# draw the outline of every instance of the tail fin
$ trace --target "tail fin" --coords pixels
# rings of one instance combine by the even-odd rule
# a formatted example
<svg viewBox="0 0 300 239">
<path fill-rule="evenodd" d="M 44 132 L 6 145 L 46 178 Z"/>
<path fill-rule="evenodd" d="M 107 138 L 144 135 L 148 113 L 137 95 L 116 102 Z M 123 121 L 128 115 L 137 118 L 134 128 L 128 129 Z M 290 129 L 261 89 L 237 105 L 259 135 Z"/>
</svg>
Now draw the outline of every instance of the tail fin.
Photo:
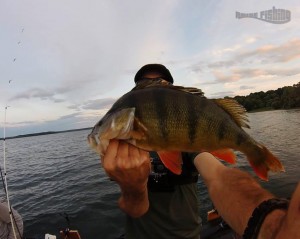
<svg viewBox="0 0 300 239">
<path fill-rule="evenodd" d="M 266 147 L 262 145 L 258 145 L 258 150 L 255 154 L 255 156 L 249 155 L 248 154 L 248 159 L 255 173 L 262 179 L 266 181 L 268 181 L 268 172 L 269 170 L 273 172 L 284 172 L 285 170 L 282 164 L 277 157 L 272 154 Z"/>
</svg>

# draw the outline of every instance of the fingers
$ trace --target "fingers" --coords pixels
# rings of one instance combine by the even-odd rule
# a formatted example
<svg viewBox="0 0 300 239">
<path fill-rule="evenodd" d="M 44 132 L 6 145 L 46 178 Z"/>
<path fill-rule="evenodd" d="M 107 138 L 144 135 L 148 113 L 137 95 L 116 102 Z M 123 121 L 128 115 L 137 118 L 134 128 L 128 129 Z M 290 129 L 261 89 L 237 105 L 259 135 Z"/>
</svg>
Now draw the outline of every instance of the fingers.
<svg viewBox="0 0 300 239">
<path fill-rule="evenodd" d="M 136 147 L 121 140 L 111 140 L 107 148 L 105 155 L 101 158 L 101 162 L 103 167 L 107 173 L 111 176 L 114 174 L 120 174 L 120 170 L 121 171 L 128 169 L 136 170 L 140 168 L 145 168 L 141 170 L 146 170 L 150 172 L 151 167 L 149 153 Z"/>
<path fill-rule="evenodd" d="M 147 170 L 148 170 L 149 173 L 151 173 L 151 164 L 149 152 L 142 150 L 138 151 L 140 152 L 140 158 L 142 162 L 142 164 L 147 164 L 148 166 Z"/>
<path fill-rule="evenodd" d="M 128 151 L 129 149 L 128 150 L 129 146 L 127 142 L 126 144 L 124 141 L 119 141 L 118 151 L 117 154 L 118 158 L 119 158 L 123 159 L 128 157 L 129 155 Z"/>
<path fill-rule="evenodd" d="M 108 146 L 105 154 L 101 159 L 102 165 L 105 170 L 108 171 L 118 170 L 126 168 L 134 167 L 134 165 L 137 165 L 141 158 L 140 149 L 136 148 L 136 147 L 125 142 L 120 140 L 111 140 Z M 147 155 L 144 151 L 142 155 Z"/>
<path fill-rule="evenodd" d="M 107 148 L 105 155 L 102 157 L 101 158 L 101 162 L 104 169 L 108 171 L 113 169 L 115 167 L 116 161 L 116 157 L 118 153 L 119 145 L 120 140 L 111 140 Z"/>
<path fill-rule="evenodd" d="M 133 160 L 129 159 L 130 155 L 129 154 L 129 149 L 130 145 L 127 143 L 123 141 L 119 141 L 119 144 L 118 151 L 117 155 L 115 159 L 116 166 L 116 170 L 119 170 L 126 169 L 130 168 L 132 161 Z"/>
<path fill-rule="evenodd" d="M 140 150 L 137 148 L 131 145 L 129 145 L 129 149 L 128 154 L 129 152 L 130 160 L 132 165 L 138 165 L 139 167 L 141 159 Z"/>
<path fill-rule="evenodd" d="M 148 177 L 151 171 L 151 165 L 150 160 L 149 153 L 136 147 L 121 140 L 111 140 L 108 146 L 105 154 L 101 160 L 102 165 L 108 176 L 118 183 L 123 190 L 135 190 L 139 191 L 147 186 Z"/>
<path fill-rule="evenodd" d="M 142 166 L 145 162 L 145 161 L 150 162 L 149 156 L 149 152 L 140 149 L 132 145 L 122 141 L 120 141 L 119 144 L 118 152 L 116 158 L 116 164 L 117 168 L 121 170 L 123 169 L 138 168 Z"/>
</svg>

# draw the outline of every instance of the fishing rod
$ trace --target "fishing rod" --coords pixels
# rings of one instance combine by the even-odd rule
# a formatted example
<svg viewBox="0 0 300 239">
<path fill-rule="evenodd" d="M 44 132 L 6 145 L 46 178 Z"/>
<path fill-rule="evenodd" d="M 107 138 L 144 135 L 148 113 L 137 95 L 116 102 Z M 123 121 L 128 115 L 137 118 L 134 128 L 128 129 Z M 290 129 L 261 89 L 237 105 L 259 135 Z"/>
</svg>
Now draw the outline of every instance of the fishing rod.
<svg viewBox="0 0 300 239">
<path fill-rule="evenodd" d="M 4 178 L 3 180 L 3 176 L 1 166 L 0 167 L 1 179 L 2 179 L 4 191 L 6 196 L 7 206 L 9 213 L 11 224 L 12 229 L 13 233 L 15 239 L 17 239 L 16 229 L 17 229 L 19 237 L 22 238 L 24 238 L 22 236 L 19 228 L 14 215 L 13 212 L 10 202 L 9 197 L 8 184 L 7 179 L 6 160 L 6 126 L 7 120 L 6 122 L 7 111 L 10 106 L 9 106 L 6 104 L 4 112 L 4 118 L 3 137 L 3 162 Z M 12 78 L 8 83 L 10 84 L 12 82 Z M 18 45 L 22 42 L 20 41 L 22 40 L 18 41 Z M 13 61 L 14 63 L 16 60 L 16 58 L 14 58 Z M 24 27 L 21 32 L 22 34 L 24 30 Z"/>
<path fill-rule="evenodd" d="M 14 238 L 17 239 L 16 231 L 15 230 L 15 226 L 17 226 L 14 221 L 13 219 L 13 215 L 12 210 L 10 204 L 8 186 L 7 179 L 6 162 L 6 116 L 8 107 L 11 107 L 9 106 L 5 106 L 4 119 L 3 136 L 3 160 L 4 178 L 5 190 L 7 203 L 9 211 L 10 219 L 13 231 Z"/>
</svg>

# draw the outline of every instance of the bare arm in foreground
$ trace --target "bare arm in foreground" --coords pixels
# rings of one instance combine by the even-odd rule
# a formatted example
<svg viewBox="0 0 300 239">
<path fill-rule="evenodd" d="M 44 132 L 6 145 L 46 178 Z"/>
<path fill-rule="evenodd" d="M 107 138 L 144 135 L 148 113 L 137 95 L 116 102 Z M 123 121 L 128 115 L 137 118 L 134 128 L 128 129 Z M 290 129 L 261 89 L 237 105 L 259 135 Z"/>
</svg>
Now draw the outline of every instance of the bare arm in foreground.
<svg viewBox="0 0 300 239">
<path fill-rule="evenodd" d="M 194 161 L 196 167 L 207 185 L 210 197 L 220 214 L 224 219 L 238 234 L 242 235 L 245 229 L 254 209 L 263 201 L 275 197 L 271 193 L 265 190 L 258 184 L 254 178 L 247 173 L 237 169 L 227 168 L 214 157 L 210 154 L 205 152 L 198 155 Z M 268 214 L 263 223 L 258 238 L 260 239 L 277 238 L 300 238 L 300 232 L 298 228 L 300 227 L 300 183 L 294 193 L 288 211 L 282 210 L 275 210 L 269 214 Z"/>
<path fill-rule="evenodd" d="M 115 140 L 111 140 L 104 157 L 101 159 L 102 165 L 108 175 L 119 184 L 121 191 L 121 196 L 119 200 L 119 206 L 124 212 L 133 217 L 140 217 L 148 211 L 149 206 L 147 186 L 148 177 L 150 173 L 151 166 L 148 152 L 144 151 L 122 141 Z"/>
</svg>

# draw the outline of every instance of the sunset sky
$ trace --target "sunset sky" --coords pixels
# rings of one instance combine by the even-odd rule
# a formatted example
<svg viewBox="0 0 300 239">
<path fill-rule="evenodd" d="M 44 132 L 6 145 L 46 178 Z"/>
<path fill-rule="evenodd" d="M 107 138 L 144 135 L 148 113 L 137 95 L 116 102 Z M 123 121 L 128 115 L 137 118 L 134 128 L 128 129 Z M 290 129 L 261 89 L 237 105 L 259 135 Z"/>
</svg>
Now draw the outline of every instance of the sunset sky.
<svg viewBox="0 0 300 239">
<path fill-rule="evenodd" d="M 133 78 L 137 70 L 146 63 L 163 63 L 171 72 L 177 85 L 191 86 L 201 88 L 209 99 L 227 96 L 246 95 L 252 92 L 265 91 L 295 84 L 300 81 L 300 4 L 298 0 L 276 1 L 260 0 L 248 1 L 226 0 L 222 1 L 176 0 L 163 1 L 157 0 L 152 1 L 80 0 L 2 0 L 0 10 L 0 83 L 0 115 L 1 129 L 4 122 L 5 106 L 10 106 L 7 111 L 6 136 L 10 136 L 47 131 L 54 131 L 88 127 L 92 127 L 108 109 L 114 101 L 134 86 Z M 291 21 L 284 24 L 275 24 L 251 18 L 236 19 L 236 12 L 253 13 L 272 9 L 274 7 L 291 11 Z"/>
</svg>

